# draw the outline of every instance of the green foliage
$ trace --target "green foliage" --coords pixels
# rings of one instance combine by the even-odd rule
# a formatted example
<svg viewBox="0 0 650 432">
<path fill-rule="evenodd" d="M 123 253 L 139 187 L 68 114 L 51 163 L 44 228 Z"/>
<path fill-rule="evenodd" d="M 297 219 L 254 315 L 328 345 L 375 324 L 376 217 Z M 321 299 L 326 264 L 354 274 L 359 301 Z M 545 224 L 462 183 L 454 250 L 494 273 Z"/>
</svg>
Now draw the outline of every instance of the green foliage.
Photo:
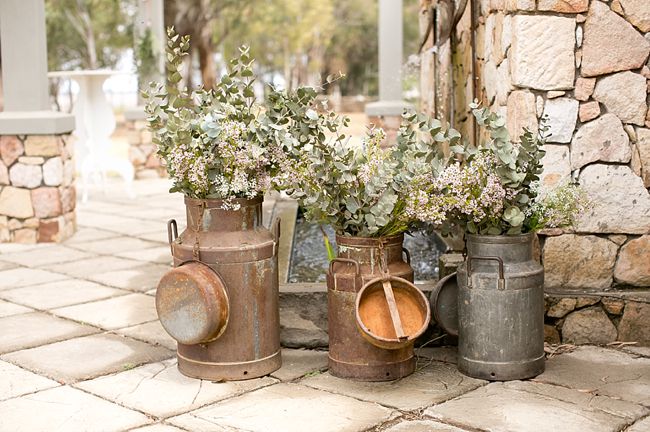
<svg viewBox="0 0 650 432">
<path fill-rule="evenodd" d="M 158 73 L 158 59 L 154 49 L 153 40 L 153 35 L 151 28 L 147 27 L 141 38 L 137 41 L 134 54 L 135 58 L 139 84 L 139 89 L 145 89 L 148 83 L 154 79 Z"/>
</svg>

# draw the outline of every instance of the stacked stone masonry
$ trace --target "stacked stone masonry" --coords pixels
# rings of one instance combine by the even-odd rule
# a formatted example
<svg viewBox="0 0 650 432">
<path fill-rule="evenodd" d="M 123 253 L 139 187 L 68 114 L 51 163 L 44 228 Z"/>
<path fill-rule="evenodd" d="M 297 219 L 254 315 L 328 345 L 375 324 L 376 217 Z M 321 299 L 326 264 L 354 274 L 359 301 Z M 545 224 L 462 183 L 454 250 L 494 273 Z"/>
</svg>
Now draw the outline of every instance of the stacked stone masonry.
<svg viewBox="0 0 650 432">
<path fill-rule="evenodd" d="M 134 167 L 135 174 L 135 178 L 140 179 L 166 177 L 166 170 L 157 154 L 155 145 L 152 141 L 152 135 L 145 121 L 137 120 L 129 120 L 123 125 L 126 129 L 129 145 L 129 158 Z"/>
<path fill-rule="evenodd" d="M 36 135 L 22 136 L 6 135 L 0 137 L 0 242 L 30 243 L 43 242 L 59 242 L 74 234 L 76 222 L 75 217 L 76 191 L 74 183 L 75 171 L 72 139 L 67 135 Z"/>
<path fill-rule="evenodd" d="M 511 134 L 518 134 L 524 127 L 536 128 L 545 117 L 550 131 L 544 162 L 543 186 L 549 188 L 575 178 L 585 188 L 594 206 L 572 231 L 550 230 L 540 233 L 541 256 L 545 266 L 547 290 L 583 292 L 650 288 L 650 118 L 648 93 L 650 89 L 650 4 L 645 0 L 478 0 L 477 56 L 481 98 L 484 104 L 505 116 Z M 569 327 L 565 333 L 578 334 L 573 325 L 578 317 L 588 316 L 601 323 L 608 341 L 629 319 L 612 319 L 616 315 L 599 302 L 597 304 L 571 312 L 561 324 Z M 570 336 L 579 342 L 582 336 Z"/>
</svg>

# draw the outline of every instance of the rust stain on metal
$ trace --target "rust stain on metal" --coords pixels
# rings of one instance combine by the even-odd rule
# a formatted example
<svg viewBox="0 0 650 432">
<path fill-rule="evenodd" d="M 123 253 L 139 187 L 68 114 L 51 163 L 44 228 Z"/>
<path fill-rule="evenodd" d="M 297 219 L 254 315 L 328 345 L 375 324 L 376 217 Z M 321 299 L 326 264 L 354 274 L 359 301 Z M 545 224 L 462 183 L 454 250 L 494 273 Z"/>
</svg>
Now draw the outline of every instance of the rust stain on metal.
<svg viewBox="0 0 650 432">
<path fill-rule="evenodd" d="M 183 304 L 193 304 L 185 319 L 173 321 L 166 318 L 171 313 L 159 315 L 163 325 L 178 342 L 178 366 L 180 371 L 187 376 L 218 381 L 256 378 L 277 370 L 281 366 L 279 327 L 277 257 L 277 236 L 262 226 L 262 198 L 235 200 L 241 206 L 239 210 L 223 210 L 221 200 L 200 200 L 185 198 L 188 227 L 171 243 L 175 268 L 162 278 L 161 285 L 170 287 L 159 291 L 161 308 L 166 310 L 183 309 Z M 195 283 L 197 292 L 209 293 L 191 296 L 186 292 L 188 283 L 170 283 L 182 269 L 205 268 L 220 280 L 229 308 L 227 324 L 217 338 L 198 340 L 198 332 L 202 337 L 208 330 L 196 331 L 207 327 L 208 319 L 205 305 L 214 289 L 206 289 L 206 281 Z M 199 250 L 200 264 L 193 260 L 195 246 Z M 179 337 L 181 333 L 195 336 L 193 338 Z"/>
<path fill-rule="evenodd" d="M 413 271 L 410 265 L 403 260 L 402 235 L 380 239 L 337 236 L 337 244 L 340 248 L 338 259 L 332 262 L 327 275 L 329 336 L 330 345 L 329 356 L 330 372 L 335 376 L 366 381 L 382 381 L 398 379 L 411 374 L 416 366 L 412 343 L 396 349 L 384 349 L 369 343 L 362 335 L 357 327 L 356 312 L 357 295 L 364 285 L 383 276 L 382 271 L 381 254 L 385 257 L 387 272 L 392 276 L 401 278 L 413 282 Z M 379 248 L 384 249 L 380 255 Z"/>
</svg>

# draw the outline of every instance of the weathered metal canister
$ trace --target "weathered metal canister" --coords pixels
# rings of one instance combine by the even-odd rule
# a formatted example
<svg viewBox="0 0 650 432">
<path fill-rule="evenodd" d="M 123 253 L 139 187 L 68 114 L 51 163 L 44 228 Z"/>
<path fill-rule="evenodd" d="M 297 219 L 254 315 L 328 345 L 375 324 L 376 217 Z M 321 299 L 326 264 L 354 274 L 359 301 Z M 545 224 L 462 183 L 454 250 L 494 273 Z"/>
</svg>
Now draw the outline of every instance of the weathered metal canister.
<svg viewBox="0 0 650 432">
<path fill-rule="evenodd" d="M 543 267 L 533 259 L 533 233 L 518 235 L 467 235 L 467 260 L 459 266 L 457 275 L 459 291 L 458 302 L 459 330 L 458 369 L 468 376 L 489 380 L 509 380 L 530 378 L 544 371 L 544 307 L 543 288 L 544 276 Z"/>
<path fill-rule="evenodd" d="M 382 255 L 388 274 L 413 282 L 413 273 L 406 250 L 402 247 L 403 235 L 381 238 L 366 238 L 342 236 L 337 235 L 338 257 L 331 262 L 327 277 L 328 299 L 329 359 L 329 372 L 337 377 L 368 381 L 384 381 L 398 379 L 411 374 L 415 367 L 415 358 L 412 344 L 398 349 L 383 349 L 372 344 L 365 339 L 357 327 L 355 308 L 357 294 L 367 282 L 382 276 Z M 406 251 L 407 261 L 403 260 Z"/>
<path fill-rule="evenodd" d="M 178 369 L 187 376 L 215 381 L 250 379 L 269 374 L 281 366 L 279 328 L 277 251 L 279 235 L 279 223 L 274 224 L 273 233 L 262 225 L 262 198 L 233 200 L 230 204 L 237 210 L 225 210 L 223 200 L 199 200 L 186 197 L 187 229 L 178 237 L 175 220 L 169 222 L 169 237 L 175 267 L 162 278 L 157 290 L 156 305 L 161 324 L 178 343 Z"/>
</svg>

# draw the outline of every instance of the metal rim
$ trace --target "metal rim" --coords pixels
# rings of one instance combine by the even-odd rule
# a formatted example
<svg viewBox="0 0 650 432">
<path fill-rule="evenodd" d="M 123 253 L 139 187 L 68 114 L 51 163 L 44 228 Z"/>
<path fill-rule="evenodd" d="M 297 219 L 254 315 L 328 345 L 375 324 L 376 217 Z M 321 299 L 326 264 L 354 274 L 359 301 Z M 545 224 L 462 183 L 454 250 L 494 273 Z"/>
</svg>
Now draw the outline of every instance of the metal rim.
<svg viewBox="0 0 650 432">
<path fill-rule="evenodd" d="M 486 235 L 470 234 L 466 234 L 466 238 L 468 242 L 470 241 L 473 243 L 496 244 L 513 244 L 522 243 L 522 244 L 530 242 L 535 233 L 531 232 L 528 233 L 512 235 Z"/>
<path fill-rule="evenodd" d="M 439 298 L 443 290 L 453 288 L 455 286 L 458 291 L 457 278 L 456 280 L 457 273 L 455 272 L 448 275 L 439 281 L 431 292 L 430 297 L 431 308 L 434 319 L 439 326 L 448 334 L 452 336 L 458 336 L 458 324 L 455 329 L 448 325 L 449 321 L 441 312 L 439 305 Z M 451 317 L 451 321 L 458 323 L 458 316 L 456 313 L 456 318 Z"/>
<path fill-rule="evenodd" d="M 365 237 L 345 236 L 336 234 L 336 241 L 337 245 L 342 245 L 359 248 L 378 248 L 382 243 L 384 247 L 390 247 L 403 244 L 404 234 L 399 234 L 392 236 L 371 238 L 373 237 Z"/>
<path fill-rule="evenodd" d="M 205 208 L 220 208 L 226 200 L 220 199 L 206 199 L 192 198 L 184 195 L 184 204 L 191 206 L 199 206 L 203 204 L 205 205 Z M 230 202 L 239 204 L 243 207 L 250 206 L 254 206 L 263 202 L 264 197 L 261 195 L 254 198 L 235 198 L 228 201 Z"/>
<path fill-rule="evenodd" d="M 412 343 L 427 330 L 430 322 L 431 312 L 429 302 L 425 295 L 414 284 L 407 280 L 396 276 L 388 276 L 373 279 L 366 283 L 357 294 L 355 302 L 355 317 L 358 328 L 364 338 L 374 345 L 387 349 L 398 349 L 407 346 Z M 409 335 L 407 339 L 403 341 L 397 338 L 386 338 L 373 333 L 363 322 L 360 315 L 360 304 L 366 290 L 378 283 L 381 283 L 387 279 L 392 282 L 396 282 L 409 288 L 411 292 L 415 293 L 420 301 L 419 304 L 424 310 L 424 320 L 421 327 L 416 333 Z"/>
<path fill-rule="evenodd" d="M 219 273 L 204 263 L 194 260 L 189 260 L 182 263 L 169 271 L 164 275 L 159 284 L 156 295 L 156 307 L 160 322 L 167 333 L 180 343 L 187 345 L 210 342 L 219 338 L 226 330 L 228 326 L 230 315 L 230 302 L 224 282 Z M 206 302 L 211 303 L 220 307 L 221 311 L 219 315 L 221 316 L 219 326 L 216 332 L 209 332 L 209 335 L 201 338 L 196 337 L 189 339 L 180 340 L 174 329 L 166 325 L 166 320 L 160 318 L 161 303 L 162 299 L 159 294 L 160 285 L 171 272 L 179 273 L 179 270 L 190 279 L 197 282 L 191 277 L 202 272 L 208 273 L 209 277 L 214 278 L 213 282 L 206 287 L 200 283 L 196 283 L 197 289 L 207 298 Z M 200 269 L 188 269 L 189 265 L 200 265 Z M 211 314 L 210 311 L 210 304 L 207 305 L 206 311 L 208 318 Z"/>
</svg>

